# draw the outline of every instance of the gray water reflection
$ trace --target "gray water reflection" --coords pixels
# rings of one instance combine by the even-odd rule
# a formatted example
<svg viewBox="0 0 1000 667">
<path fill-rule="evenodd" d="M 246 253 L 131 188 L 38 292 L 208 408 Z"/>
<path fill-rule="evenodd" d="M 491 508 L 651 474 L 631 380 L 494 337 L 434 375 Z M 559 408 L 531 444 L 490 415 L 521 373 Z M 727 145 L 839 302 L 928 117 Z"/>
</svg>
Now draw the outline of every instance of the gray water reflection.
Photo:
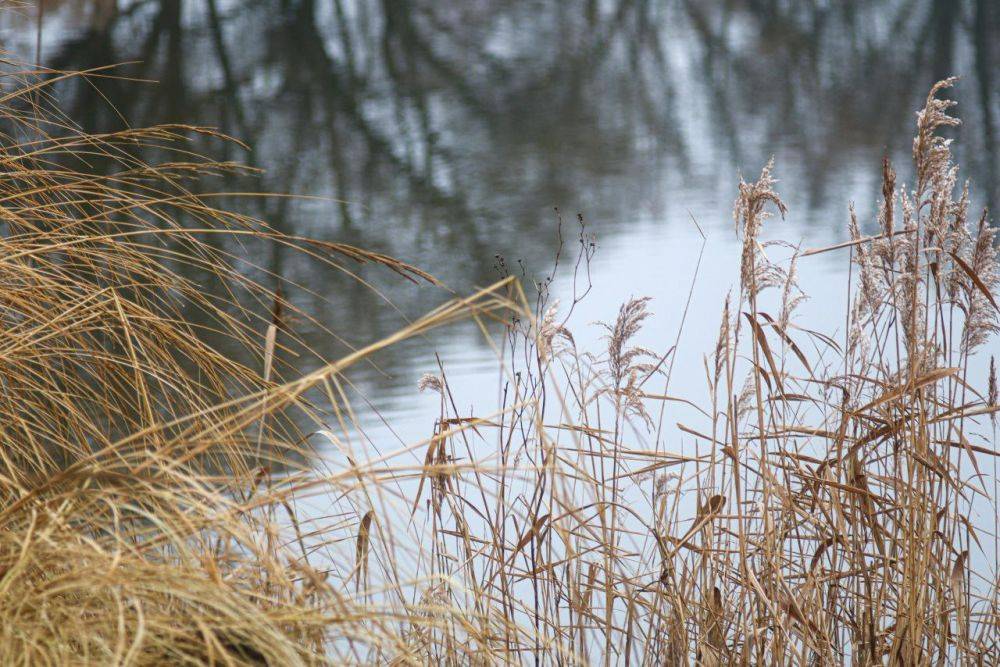
<svg viewBox="0 0 1000 667">
<path fill-rule="evenodd" d="M 956 133 L 958 159 L 974 182 L 978 202 L 995 208 L 999 196 L 996 145 L 1000 11 L 993 0 L 957 0 L 806 3 L 754 0 L 466 1 L 412 0 L 105 0 L 44 2 L 39 43 L 35 8 L 2 15 L 4 47 L 32 60 L 40 44 L 41 62 L 52 68 L 77 70 L 121 62 L 120 74 L 159 82 L 144 85 L 104 78 L 60 90 L 65 112 L 88 131 L 174 121 L 213 126 L 247 141 L 250 151 L 196 138 L 196 150 L 266 169 L 258 179 L 229 177 L 211 188 L 312 194 L 336 200 L 242 199 L 221 202 L 265 219 L 279 229 L 377 249 L 428 269 L 458 291 L 493 281 L 495 254 L 542 274 L 550 263 L 556 243 L 554 206 L 585 214 L 604 245 L 594 272 L 599 286 L 595 310 L 607 317 L 635 278 L 653 276 L 662 265 L 691 263 L 689 210 L 711 231 L 727 225 L 738 171 L 754 174 L 772 153 L 793 214 L 787 236 L 819 240 L 841 234 L 847 201 L 875 202 L 879 159 L 889 153 L 905 166 L 914 114 L 932 82 L 954 72 L 965 77 L 954 93 L 964 124 Z M 446 293 L 363 270 L 400 309 L 381 307 L 369 290 L 275 247 L 250 247 L 245 251 L 260 267 L 312 288 L 323 298 L 297 295 L 303 306 L 353 344 L 371 341 L 444 300 Z M 403 398 L 432 358 L 411 344 L 380 357 L 385 374 L 368 368 L 359 379 L 390 413 L 408 405 Z M 451 377 L 480 373 L 491 352 L 468 343 L 476 337 L 461 328 L 433 343 L 455 351 Z M 301 324 L 302 333 L 322 357 L 337 357 L 345 348 Z M 721 284 L 732 278 L 718 266 L 727 253 L 720 248 L 706 280 Z M 662 252 L 650 255 L 616 250 L 662 243 Z M 293 363 L 306 368 L 319 362 L 307 354 Z"/>
</svg>

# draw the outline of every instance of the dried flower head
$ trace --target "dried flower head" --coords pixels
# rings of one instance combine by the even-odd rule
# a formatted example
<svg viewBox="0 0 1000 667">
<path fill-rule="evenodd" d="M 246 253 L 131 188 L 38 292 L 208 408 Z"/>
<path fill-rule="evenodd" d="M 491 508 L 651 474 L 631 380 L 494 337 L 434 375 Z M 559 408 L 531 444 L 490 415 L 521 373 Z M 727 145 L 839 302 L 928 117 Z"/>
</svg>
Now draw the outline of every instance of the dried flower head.
<svg viewBox="0 0 1000 667">
<path fill-rule="evenodd" d="M 538 352 L 543 361 L 547 360 L 558 351 L 555 347 L 556 338 L 562 338 L 571 345 L 576 345 L 571 333 L 566 327 L 556 321 L 560 301 L 556 300 L 546 311 L 538 327 Z"/>
<path fill-rule="evenodd" d="M 859 301 L 856 316 L 860 317 L 866 314 L 874 315 L 878 312 L 884 288 L 884 282 L 881 273 L 876 270 L 875 261 L 872 249 L 865 243 L 859 242 L 862 238 L 855 210 L 853 204 L 849 207 L 850 218 L 849 227 L 849 233 L 852 240 L 858 242 L 852 251 L 855 262 L 859 269 L 860 279 Z"/>
<path fill-rule="evenodd" d="M 626 385 L 617 391 L 621 398 L 623 411 L 626 416 L 640 419 L 651 430 L 653 426 L 653 421 L 645 406 L 644 397 L 639 380 L 639 372 L 651 370 L 651 367 L 644 366 L 633 366 L 630 371 Z"/>
<path fill-rule="evenodd" d="M 776 182 L 772 175 L 773 156 L 762 170 L 759 178 L 756 182 L 748 183 L 741 178 L 739 186 L 739 194 L 734 205 L 734 219 L 743 239 L 743 248 L 741 262 L 741 281 L 743 292 L 755 295 L 773 281 L 768 280 L 766 273 L 770 265 L 763 253 L 758 238 L 764 222 L 772 214 L 766 210 L 767 203 L 773 204 L 784 219 L 787 208 L 772 187 Z"/>
<path fill-rule="evenodd" d="M 442 395 L 443 391 L 443 383 L 439 376 L 431 373 L 424 373 L 418 381 L 417 385 L 418 391 L 422 393 L 427 390 L 434 391 Z"/>
<path fill-rule="evenodd" d="M 883 197 L 879 212 L 879 220 L 881 228 L 887 237 L 891 237 L 894 232 L 894 214 L 895 186 L 896 174 L 888 157 L 883 157 L 882 170 L 882 193 Z"/>
<path fill-rule="evenodd" d="M 996 408 L 998 404 L 998 394 L 996 370 L 995 357 L 991 354 L 988 381 L 988 389 L 987 404 L 989 408 Z M 995 428 L 996 423 L 996 412 L 990 412 L 991 422 Z"/>
<path fill-rule="evenodd" d="M 975 241 L 964 262 L 964 266 L 956 260 L 959 265 L 957 271 L 963 271 L 962 288 L 966 303 L 966 329 L 962 345 L 964 351 L 971 352 L 986 342 L 992 335 L 1000 330 L 994 296 L 1000 283 L 1000 279 L 994 242 L 996 231 L 988 222 L 985 210 L 980 219 Z"/>
<path fill-rule="evenodd" d="M 714 376 L 713 385 L 718 385 L 726 360 L 730 352 L 732 342 L 731 337 L 730 316 L 730 310 L 731 294 L 726 294 L 717 342 L 714 353 Z"/>
<path fill-rule="evenodd" d="M 639 359 L 653 357 L 653 353 L 645 348 L 629 345 L 630 340 L 640 331 L 643 322 L 650 314 L 646 307 L 651 297 L 631 298 L 620 307 L 619 313 L 614 325 L 600 323 L 608 332 L 607 337 L 609 362 L 613 379 L 616 386 L 621 385 L 622 381 L 634 370 L 651 370 L 650 366 L 637 364 Z"/>
<path fill-rule="evenodd" d="M 797 307 L 808 298 L 798 284 L 798 277 L 797 266 L 800 250 L 796 248 L 790 261 L 788 270 L 785 275 L 782 291 L 781 311 L 779 321 L 781 328 L 787 331 L 791 321 L 792 315 Z"/>
<path fill-rule="evenodd" d="M 948 173 L 951 159 L 950 148 L 951 140 L 937 135 L 937 130 L 942 127 L 953 127 L 960 124 L 960 120 L 947 114 L 948 110 L 956 105 L 956 101 L 937 98 L 938 93 L 953 86 L 958 77 L 952 77 L 935 83 L 928 95 L 924 108 L 917 112 L 917 134 L 913 142 L 913 156 L 917 172 L 917 189 L 918 196 L 930 189 L 934 189 L 935 181 L 943 177 Z"/>
<path fill-rule="evenodd" d="M 654 496 L 659 496 L 669 491 L 668 486 L 671 482 L 680 481 L 680 474 L 673 472 L 656 474 L 654 484 Z"/>
<path fill-rule="evenodd" d="M 995 357 L 991 354 L 990 363 L 988 385 L 988 406 L 992 408 L 997 406 L 997 401 L 998 399 Z"/>
</svg>

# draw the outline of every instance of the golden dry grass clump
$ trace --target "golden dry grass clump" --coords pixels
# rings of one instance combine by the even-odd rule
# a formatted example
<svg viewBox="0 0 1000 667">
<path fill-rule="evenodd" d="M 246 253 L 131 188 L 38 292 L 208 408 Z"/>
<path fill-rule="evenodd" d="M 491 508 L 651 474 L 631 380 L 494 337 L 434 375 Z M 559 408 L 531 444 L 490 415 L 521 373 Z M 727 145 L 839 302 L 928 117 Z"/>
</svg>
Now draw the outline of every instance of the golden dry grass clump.
<svg viewBox="0 0 1000 667">
<path fill-rule="evenodd" d="M 408 277 L 426 277 L 414 268 L 353 247 L 281 237 L 259 221 L 216 210 L 186 187 L 194 179 L 238 167 L 206 161 L 184 150 L 187 135 L 205 130 L 174 126 L 92 135 L 75 128 L 48 103 L 51 87 L 70 74 L 28 71 L 4 61 L 0 105 L 0 379 L 0 650 L 5 664 L 192 664 L 256 661 L 283 666 L 316 660 L 325 653 L 322 628 L 332 621 L 304 601 L 320 579 L 282 560 L 267 527 L 277 496 L 251 492 L 266 470 L 282 464 L 303 437 L 288 419 L 262 420 L 264 410 L 246 408 L 264 396 L 273 398 L 274 412 L 290 401 L 268 375 L 231 360 L 205 343 L 206 333 L 229 340 L 271 367 L 276 325 L 251 307 L 255 303 L 290 305 L 233 268 L 234 244 L 252 238 L 287 244 L 339 268 L 340 259 L 377 262 Z M 168 160 L 146 165 L 137 154 L 160 149 Z"/>
<path fill-rule="evenodd" d="M 195 178 L 239 167 L 202 160 L 182 149 L 193 128 L 173 126 L 89 136 L 46 106 L 49 87 L 69 74 L 21 71 L 7 62 L 0 100 L 0 383 L 0 655 L 10 664 L 692 664 L 996 664 L 995 499 L 991 418 L 996 409 L 995 376 L 984 394 L 969 373 L 983 364 L 976 354 L 997 330 L 995 249 L 985 215 L 969 218 L 969 199 L 939 128 L 957 123 L 936 85 L 918 117 L 913 188 L 900 187 L 887 161 L 875 235 L 864 236 L 852 210 L 849 242 L 771 262 L 760 238 L 768 210 L 786 213 L 768 166 L 756 183 L 741 183 L 735 213 L 743 244 L 739 297 L 726 302 L 717 345 L 704 360 L 710 400 L 702 407 L 668 394 L 672 356 L 633 344 L 648 314 L 646 298 L 631 299 L 607 328 L 606 351 L 579 351 L 565 321 L 544 298 L 532 309 L 513 278 L 445 305 L 395 334 L 289 381 L 275 371 L 280 310 L 293 306 L 234 267 L 241 240 L 288 244 L 320 262 L 370 261 L 414 279 L 431 279 L 412 267 L 357 248 L 282 236 L 255 219 L 216 210 L 190 188 Z M 474 317 L 502 348 L 499 404 L 493 415 L 462 415 L 441 368 L 421 379 L 420 389 L 440 396 L 440 414 L 427 441 L 378 454 L 358 447 L 345 370 L 381 348 L 464 317 Z M 843 341 L 796 324 L 796 264 L 811 253 L 850 252 L 852 304 Z M 208 332 L 246 351 L 242 364 L 206 344 Z M 165 161 L 146 165 L 135 148 L 161 148 Z M 674 406 L 686 406 L 684 421 L 668 427 Z M 666 445 L 685 437 L 688 451 Z"/>
</svg>

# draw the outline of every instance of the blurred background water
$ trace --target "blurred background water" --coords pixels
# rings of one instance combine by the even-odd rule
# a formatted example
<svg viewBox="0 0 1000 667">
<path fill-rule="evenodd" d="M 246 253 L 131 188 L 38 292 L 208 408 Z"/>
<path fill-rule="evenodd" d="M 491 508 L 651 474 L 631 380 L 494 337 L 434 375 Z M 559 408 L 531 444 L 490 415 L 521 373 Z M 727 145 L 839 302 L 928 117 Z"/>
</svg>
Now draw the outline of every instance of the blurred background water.
<svg viewBox="0 0 1000 667">
<path fill-rule="evenodd" d="M 599 246 L 591 267 L 594 288 L 569 323 L 582 347 L 601 344 L 594 320 L 614 318 L 619 303 L 633 294 L 654 297 L 643 342 L 661 351 L 673 344 L 701 256 L 670 393 L 703 398 L 701 358 L 714 344 L 724 293 L 737 282 L 739 251 L 730 214 L 740 172 L 753 179 L 772 154 L 789 215 L 769 223 L 769 234 L 809 248 L 845 239 L 848 204 L 853 201 L 870 231 L 877 206 L 881 157 L 890 155 L 905 183 L 915 114 L 933 82 L 953 73 L 964 77 L 952 93 L 964 124 L 952 133 L 963 176 L 972 179 L 973 204 L 995 209 L 999 194 L 997 145 L 1000 8 L 994 0 L 869 1 L 693 0 L 367 0 L 46 0 L 0 14 L 1 46 L 18 58 L 65 71 L 119 64 L 114 73 L 146 83 L 99 77 L 57 89 L 67 117 L 89 131 L 172 122 L 215 127 L 247 143 L 249 148 L 196 137 L 194 151 L 264 169 L 259 177 L 226 176 L 208 189 L 291 193 L 319 198 L 227 198 L 217 203 L 260 217 L 282 231 L 354 244 L 389 254 L 428 270 L 460 294 L 500 278 L 497 258 L 530 281 L 548 273 L 556 253 L 558 206 L 569 246 L 574 244 L 578 212 Z M 430 435 L 438 399 L 416 393 L 416 378 L 442 361 L 464 412 L 487 414 L 497 392 L 495 353 L 472 326 L 459 326 L 394 348 L 351 373 L 372 443 L 386 448 Z M 279 247 L 249 246 L 235 250 L 266 283 L 265 269 L 309 288 L 291 297 L 344 340 L 339 342 L 305 320 L 292 323 L 317 353 L 286 358 L 289 375 L 391 332 L 449 297 L 446 289 L 413 285 L 383 271 L 359 268 L 393 306 L 364 286 Z M 828 253 L 802 261 L 802 285 L 812 298 L 802 309 L 810 325 L 841 337 L 848 268 L 846 253 Z M 562 270 L 551 291 L 571 301 L 570 272 Z"/>
</svg>

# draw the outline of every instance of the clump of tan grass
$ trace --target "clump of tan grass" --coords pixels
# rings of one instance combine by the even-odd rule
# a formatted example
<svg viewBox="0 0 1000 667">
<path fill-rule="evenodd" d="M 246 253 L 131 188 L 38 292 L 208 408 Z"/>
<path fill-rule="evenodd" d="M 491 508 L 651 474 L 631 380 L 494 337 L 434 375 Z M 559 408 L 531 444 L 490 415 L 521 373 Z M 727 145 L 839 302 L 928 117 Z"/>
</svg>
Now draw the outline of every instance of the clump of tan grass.
<svg viewBox="0 0 1000 667">
<path fill-rule="evenodd" d="M 332 588 L 326 610 L 304 603 L 323 583 L 304 563 L 282 561 L 270 529 L 279 495 L 253 491 L 266 472 L 288 462 L 303 434 L 277 412 L 295 397 L 270 373 L 235 362 L 203 341 L 225 337 L 257 357 L 268 370 L 274 354 L 274 327 L 252 302 L 280 305 L 283 299 L 233 268 L 237 242 L 251 238 L 286 244 L 349 271 L 343 260 L 376 262 L 416 280 L 427 275 L 407 265 L 353 247 L 281 236 L 259 221 L 215 209 L 188 187 L 194 179 L 239 167 L 202 160 L 184 149 L 187 134 L 209 131 L 171 125 L 92 136 L 74 127 L 46 103 L 52 85 L 71 74 L 27 71 L 5 61 L 0 100 L 0 380 L 0 653 L 8 664 L 188 664 L 250 662 L 287 665 L 320 660 L 326 653 L 323 628 L 341 613 Z M 136 155 L 155 148 L 174 158 L 151 166 Z M 246 405 L 267 396 L 274 419 Z M 185 276 L 182 266 L 194 269 L 217 290 Z"/>
<path fill-rule="evenodd" d="M 983 469 L 996 454 L 985 425 L 997 410 L 995 370 L 984 396 L 969 373 L 997 326 L 995 249 L 986 215 L 969 218 L 969 196 L 939 130 L 957 123 L 935 85 L 918 117 L 913 188 L 902 187 L 886 161 L 875 235 L 865 236 L 852 209 L 847 243 L 793 254 L 790 262 L 771 261 L 761 235 L 769 212 L 787 212 L 768 163 L 757 182 L 741 182 L 735 212 L 744 245 L 738 294 L 724 304 L 718 342 L 704 361 L 710 399 L 704 408 L 669 393 L 673 348 L 659 354 L 632 343 L 648 315 L 646 298 L 631 299 L 607 327 L 606 350 L 579 351 L 566 317 L 545 295 L 532 307 L 513 278 L 441 307 L 394 334 L 297 378 L 279 372 L 284 297 L 232 267 L 240 238 L 287 244 L 323 262 L 373 261 L 414 280 L 430 276 L 397 261 L 351 247 L 282 236 L 257 220 L 216 210 L 190 188 L 193 179 L 237 166 L 213 163 L 182 152 L 189 128 L 173 126 L 89 136 L 43 106 L 48 85 L 67 74 L 9 72 L 0 101 L 0 216 L 0 319 L 0 654 L 19 664 L 591 664 L 990 664 L 996 657 L 996 570 L 987 530 L 974 516 L 997 509 Z M 379 454 L 359 445 L 347 370 L 378 350 L 447 323 L 471 316 L 502 351 L 499 405 L 491 415 L 461 413 L 443 366 L 427 370 L 418 387 L 439 397 L 439 413 L 426 441 Z M 849 254 L 854 266 L 845 340 L 797 325 L 797 264 L 820 251 Z M 238 363 L 203 341 L 224 335 L 259 363 Z M 176 160 L 146 165 L 135 147 L 172 149 Z M 184 279 L 180 264 L 197 266 L 221 291 Z M 664 417 L 681 405 L 686 416 L 674 429 Z M 580 261 L 590 261 L 587 237 L 581 233 Z"/>
</svg>

